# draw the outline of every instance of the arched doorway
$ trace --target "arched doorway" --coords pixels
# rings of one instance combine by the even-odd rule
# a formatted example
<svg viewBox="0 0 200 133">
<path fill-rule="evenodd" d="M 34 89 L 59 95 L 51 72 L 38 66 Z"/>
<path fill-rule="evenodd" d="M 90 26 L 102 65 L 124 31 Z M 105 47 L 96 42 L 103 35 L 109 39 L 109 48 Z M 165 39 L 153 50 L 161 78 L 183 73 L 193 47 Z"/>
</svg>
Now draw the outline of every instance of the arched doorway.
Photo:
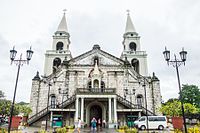
<svg viewBox="0 0 200 133">
<path fill-rule="evenodd" d="M 95 120 L 101 119 L 102 121 L 102 108 L 101 107 L 97 105 L 93 105 L 92 107 L 91 105 L 90 112 L 90 120 L 94 117 L 97 119 Z"/>
</svg>

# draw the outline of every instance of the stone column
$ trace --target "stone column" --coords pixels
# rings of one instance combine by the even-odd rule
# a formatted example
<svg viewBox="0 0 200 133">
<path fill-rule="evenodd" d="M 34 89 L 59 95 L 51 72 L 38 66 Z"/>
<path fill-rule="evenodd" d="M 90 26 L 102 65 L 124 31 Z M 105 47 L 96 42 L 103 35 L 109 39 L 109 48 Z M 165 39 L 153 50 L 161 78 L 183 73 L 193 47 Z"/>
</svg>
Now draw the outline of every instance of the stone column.
<svg viewBox="0 0 200 133">
<path fill-rule="evenodd" d="M 49 122 L 50 126 L 51 127 L 52 127 L 53 115 L 53 111 L 51 111 L 50 116 L 50 124 Z"/>
<path fill-rule="evenodd" d="M 141 112 L 138 112 L 138 117 L 141 117 Z"/>
<path fill-rule="evenodd" d="M 111 98 L 109 98 L 109 120 L 110 124 L 112 121 L 111 108 Z"/>
<path fill-rule="evenodd" d="M 117 122 L 117 109 L 116 111 L 117 108 L 117 104 L 116 106 L 117 102 L 116 104 L 116 98 L 114 98 L 114 122 Z"/>
<path fill-rule="evenodd" d="M 75 120 L 78 120 L 79 114 L 79 97 L 77 97 L 76 100 L 76 111 Z"/>
<path fill-rule="evenodd" d="M 84 98 L 81 98 L 81 121 L 84 122 Z"/>
</svg>

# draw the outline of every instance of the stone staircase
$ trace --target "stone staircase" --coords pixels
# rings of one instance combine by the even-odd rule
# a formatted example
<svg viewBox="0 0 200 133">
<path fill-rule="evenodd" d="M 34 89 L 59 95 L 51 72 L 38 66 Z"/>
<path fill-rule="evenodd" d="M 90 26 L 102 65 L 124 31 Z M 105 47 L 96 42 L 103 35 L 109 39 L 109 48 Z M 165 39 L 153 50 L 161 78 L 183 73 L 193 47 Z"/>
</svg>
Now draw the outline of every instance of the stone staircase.
<svg viewBox="0 0 200 133">
<path fill-rule="evenodd" d="M 117 94 L 116 93 L 117 99 L 117 101 L 124 105 L 125 106 L 131 109 L 142 109 L 142 111 L 145 115 L 147 113 L 148 116 L 155 116 L 156 114 L 142 106 L 137 104 L 133 104 L 133 103 L 129 101 Z"/>
<path fill-rule="evenodd" d="M 29 126 L 33 124 L 48 114 L 49 114 L 50 111 L 48 110 L 51 108 L 50 104 L 49 106 L 45 108 L 29 118 L 28 120 L 28 124 Z M 59 108 L 65 107 L 70 104 L 74 102 L 76 98 L 76 96 L 74 95 L 72 96 L 58 105 Z"/>
</svg>

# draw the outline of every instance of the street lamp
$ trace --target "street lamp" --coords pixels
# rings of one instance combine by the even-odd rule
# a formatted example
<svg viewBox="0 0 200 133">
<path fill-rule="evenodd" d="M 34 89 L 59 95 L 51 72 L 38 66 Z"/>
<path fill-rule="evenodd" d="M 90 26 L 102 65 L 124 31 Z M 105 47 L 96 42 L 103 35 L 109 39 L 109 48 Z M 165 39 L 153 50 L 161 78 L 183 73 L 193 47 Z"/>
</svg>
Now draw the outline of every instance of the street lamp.
<svg viewBox="0 0 200 133">
<path fill-rule="evenodd" d="M 55 83 L 57 78 L 55 75 L 53 78 L 53 83 L 51 81 L 51 79 L 49 79 L 45 76 L 43 76 L 44 80 L 45 78 L 44 83 L 47 83 L 48 85 L 48 89 L 47 102 L 47 114 L 46 118 L 45 131 L 47 131 L 48 117 L 49 104 L 49 100 L 50 88 L 54 82 Z"/>
<path fill-rule="evenodd" d="M 64 121 L 63 112 L 63 102 L 64 96 L 67 96 L 68 99 L 68 90 L 62 90 L 60 87 L 58 90 L 60 95 L 61 93 L 62 95 L 62 106 L 61 104 L 62 108 L 62 112 L 61 110 L 62 116 L 62 127 L 63 125 L 63 119 Z"/>
<path fill-rule="evenodd" d="M 125 94 L 128 95 L 129 95 L 131 104 L 132 102 L 132 95 L 135 95 L 135 89 L 133 89 L 129 91 L 127 90 L 129 89 L 125 89 Z M 131 121 L 133 121 L 132 114 L 132 106 L 131 109 Z M 133 126 L 132 124 L 131 127 Z"/>
<path fill-rule="evenodd" d="M 20 68 L 22 65 L 27 63 L 28 65 L 29 63 L 29 62 L 31 59 L 33 52 L 31 49 L 31 46 L 29 51 L 28 49 L 26 52 L 26 59 L 22 59 L 22 54 L 21 52 L 20 58 L 16 60 L 15 58 L 17 53 L 17 52 L 14 48 L 14 46 L 12 50 L 10 50 L 10 54 L 11 64 L 14 62 L 18 67 L 17 75 L 16 80 L 14 94 L 12 103 L 10 111 L 10 119 L 8 129 L 8 133 L 10 133 L 12 123 L 12 119 L 14 107 L 16 93 L 18 81 L 19 76 Z"/>
<path fill-rule="evenodd" d="M 163 52 L 165 60 L 166 60 L 168 65 L 170 64 L 171 65 L 176 68 L 176 70 L 178 82 L 180 96 L 181 106 L 182 112 L 184 124 L 185 133 L 187 133 L 187 129 L 185 117 L 184 108 L 182 98 L 182 93 L 180 81 L 179 72 L 178 67 L 182 65 L 183 64 L 185 65 L 186 58 L 187 52 L 182 49 L 183 50 L 179 53 L 180 55 L 181 60 L 178 60 L 175 54 L 174 55 L 174 60 L 170 60 L 170 52 L 165 46 L 165 51 Z"/>
<path fill-rule="evenodd" d="M 146 82 L 148 82 L 148 78 L 141 75 L 138 76 L 139 84 L 142 84 L 143 89 L 144 88 L 145 99 L 145 103 L 146 117 L 146 122 L 147 128 L 147 132 L 149 132 L 148 128 L 149 129 L 148 119 L 148 115 L 147 104 L 147 100 L 146 87 Z"/>
</svg>

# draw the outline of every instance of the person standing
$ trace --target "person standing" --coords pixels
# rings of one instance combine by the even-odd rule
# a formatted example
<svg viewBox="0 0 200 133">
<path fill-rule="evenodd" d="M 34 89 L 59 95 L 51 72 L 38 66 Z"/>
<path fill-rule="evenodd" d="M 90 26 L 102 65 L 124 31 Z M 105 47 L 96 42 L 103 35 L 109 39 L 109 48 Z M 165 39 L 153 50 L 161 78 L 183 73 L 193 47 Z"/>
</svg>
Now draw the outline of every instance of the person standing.
<svg viewBox="0 0 200 133">
<path fill-rule="evenodd" d="M 95 118 L 93 116 L 93 119 L 91 121 L 91 129 L 92 131 L 96 131 L 96 124 L 97 122 Z"/>
<path fill-rule="evenodd" d="M 102 122 L 103 126 L 104 129 L 106 127 L 106 123 L 105 118 Z"/>
<path fill-rule="evenodd" d="M 98 122 L 98 130 L 100 130 L 101 126 L 101 119 L 99 117 Z"/>
</svg>

